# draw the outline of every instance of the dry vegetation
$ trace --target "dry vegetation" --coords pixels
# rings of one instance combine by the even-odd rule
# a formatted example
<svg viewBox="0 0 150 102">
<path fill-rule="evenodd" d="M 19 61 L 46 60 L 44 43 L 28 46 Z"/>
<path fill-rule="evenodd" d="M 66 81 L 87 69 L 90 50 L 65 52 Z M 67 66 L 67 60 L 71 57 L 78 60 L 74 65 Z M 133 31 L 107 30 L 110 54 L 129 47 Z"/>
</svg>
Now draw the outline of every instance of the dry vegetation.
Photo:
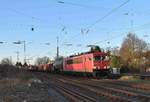
<svg viewBox="0 0 150 102">
<path fill-rule="evenodd" d="M 99 79 L 101 80 L 76 77 L 70 76 L 54 75 L 49 73 L 37 72 L 31 72 L 26 70 L 20 69 L 10 66 L 0 66 L 0 102 L 84 102 L 117 102 L 121 101 L 126 102 L 134 102 L 132 101 L 141 102 L 149 102 L 150 100 L 150 95 L 149 97 L 150 91 L 150 83 L 148 83 L 140 81 L 127 81 L 123 79 L 124 80 L 111 80 Z"/>
<path fill-rule="evenodd" d="M 46 84 L 42 84 L 42 82 L 38 79 L 37 79 L 35 75 L 34 75 L 30 72 L 25 71 L 27 70 L 16 69 L 15 67 L 9 66 L 0 66 L 0 102 L 54 102 L 49 98 L 48 89 L 48 88 Z"/>
</svg>

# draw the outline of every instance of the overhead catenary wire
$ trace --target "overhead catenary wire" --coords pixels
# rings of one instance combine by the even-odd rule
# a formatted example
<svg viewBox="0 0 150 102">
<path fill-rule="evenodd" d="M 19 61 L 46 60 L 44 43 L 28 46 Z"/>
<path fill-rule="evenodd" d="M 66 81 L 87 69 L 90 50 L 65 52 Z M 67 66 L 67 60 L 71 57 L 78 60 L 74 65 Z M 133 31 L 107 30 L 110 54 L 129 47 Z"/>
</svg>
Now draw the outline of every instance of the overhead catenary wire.
<svg viewBox="0 0 150 102">
<path fill-rule="evenodd" d="M 59 0 L 58 2 L 57 0 L 57 3 L 69 5 L 81 7 L 86 8 L 91 8 L 89 9 L 93 8 L 96 9 L 94 8 L 101 9 L 110 9 L 108 8 L 97 6 L 98 7 L 94 6 L 86 5 L 77 3 L 69 2 Z"/>
<path fill-rule="evenodd" d="M 98 44 L 103 43 L 109 41 L 110 44 L 110 41 L 117 39 L 127 34 L 127 32 L 123 33 L 120 33 L 110 38 L 99 41 L 98 41 L 94 43 L 91 44 Z M 137 29 L 134 30 L 135 32 L 138 31 L 145 29 L 149 29 L 150 23 L 145 24 L 141 25 L 143 26 L 135 27 Z M 75 51 L 77 51 L 76 49 Z"/>
<path fill-rule="evenodd" d="M 149 29 L 150 23 L 148 23 L 141 26 L 137 27 L 134 28 L 134 32 L 139 31 L 145 29 Z M 119 34 L 115 36 L 114 36 L 111 38 L 96 42 L 93 44 L 95 44 L 107 41 L 109 40 L 110 41 L 112 39 L 113 40 L 122 36 L 125 36 L 123 35 L 127 33 L 121 34 L 123 33 Z"/>
<path fill-rule="evenodd" d="M 30 17 L 29 16 L 32 18 L 32 17 L 30 15 L 28 16 L 26 17 Z M 117 38 L 117 36 L 113 37 L 116 38 Z M 109 38 L 108 40 L 110 40 Z M 38 20 L 38 19 L 37 18 L 37 20 Z M 42 20 L 42 22 L 43 22 L 43 21 Z M 104 42 L 104 41 L 103 40 L 103 42 Z M 99 43 L 100 43 L 100 42 L 99 41 Z"/>
<path fill-rule="evenodd" d="M 121 8 L 122 6 L 126 5 L 131 0 L 128 0 L 122 3 L 122 4 L 117 7 L 111 10 L 110 12 L 107 13 L 106 15 L 104 15 L 102 18 L 99 19 L 97 21 L 87 27 L 88 28 L 87 30 L 89 32 L 89 28 L 92 28 L 93 26 L 101 21 L 113 13 L 114 12 Z M 137 27 L 134 28 L 135 31 L 140 31 L 140 30 L 147 29 L 148 26 L 150 26 L 149 22 L 148 24 L 144 24 L 144 25 Z M 112 40 L 110 38 L 109 39 L 103 40 L 95 43 L 96 44 L 101 42 L 105 42 L 105 41 Z M 119 35 L 113 37 L 113 39 L 115 39 L 118 38 L 122 36 L 122 34 L 121 35 L 119 34 Z M 73 38 L 79 35 L 79 34 L 77 34 L 71 37 L 71 38 Z M 63 2 L 63 3 L 66 3 L 66 2 Z M 67 4 L 70 4 L 70 3 L 67 3 Z M 130 28 L 127 28 L 127 29 L 130 29 Z M 124 28 L 123 30 L 125 30 Z M 81 29 L 82 30 L 82 29 Z M 83 32 L 83 31 L 82 31 Z"/>
<path fill-rule="evenodd" d="M 123 6 L 127 4 L 130 0 L 128 0 L 126 1 L 117 7 L 113 9 L 101 18 L 99 19 L 95 22 L 87 27 L 88 29 L 86 30 L 90 31 L 88 30 L 93 27 L 93 26 L 101 21 L 107 17 L 111 14 L 119 9 Z M 93 44 L 95 44 L 107 41 L 112 39 L 112 40 L 120 37 L 124 35 L 125 34 L 119 34 L 117 35 L 112 38 L 107 39 L 100 41 L 99 41 L 95 43 Z M 135 27 L 136 31 L 141 31 L 139 30 L 148 29 L 146 27 L 150 26 L 149 22 L 148 24 L 145 24 L 141 26 L 137 27 Z M 79 35 L 78 33 L 77 35 L 75 35 L 71 38 L 73 38 Z M 145 28 L 142 28 L 143 27 Z M 128 27 L 128 29 L 129 29 L 129 28 Z"/>
<path fill-rule="evenodd" d="M 114 8 L 107 13 L 99 19 L 97 20 L 86 28 L 84 30 L 89 33 L 90 29 L 95 25 L 103 20 L 107 17 L 111 15 L 111 14 L 115 12 L 125 5 L 131 1 L 129 0 L 127 0 L 118 6 Z M 81 34 L 77 34 L 73 36 L 69 39 L 71 39 Z M 62 2 L 60 3 L 64 3 L 66 2 Z M 69 4 L 70 4 L 70 3 L 69 2 Z M 81 30 L 82 30 L 82 29 L 81 28 Z M 87 33 L 86 32 L 86 34 L 87 34 Z"/>
<path fill-rule="evenodd" d="M 107 17 L 111 15 L 113 13 L 120 9 L 120 8 L 124 6 L 131 1 L 129 0 L 127 0 L 118 6 L 114 8 L 107 13 L 99 19 L 97 20 L 92 24 L 87 27 L 87 29 L 89 29 L 93 27 L 95 25 L 103 20 Z"/>
<path fill-rule="evenodd" d="M 11 11 L 22 16 L 35 20 L 43 23 L 43 22 L 46 23 L 46 24 L 51 26 L 49 23 L 49 21 L 39 18 L 29 14 L 22 12 L 22 11 L 11 8 L 2 8 L 10 11 Z"/>
</svg>

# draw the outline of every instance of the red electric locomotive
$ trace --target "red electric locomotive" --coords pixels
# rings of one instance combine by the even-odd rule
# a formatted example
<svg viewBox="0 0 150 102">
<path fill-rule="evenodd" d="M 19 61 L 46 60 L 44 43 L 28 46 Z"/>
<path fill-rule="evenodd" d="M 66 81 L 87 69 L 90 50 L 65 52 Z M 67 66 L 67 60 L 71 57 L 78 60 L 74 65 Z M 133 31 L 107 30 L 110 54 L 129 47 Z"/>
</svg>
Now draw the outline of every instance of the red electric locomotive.
<svg viewBox="0 0 150 102">
<path fill-rule="evenodd" d="M 109 71 L 110 65 L 110 61 L 109 52 L 105 52 L 100 50 L 93 50 L 93 49 L 89 52 L 80 54 L 72 56 L 65 58 L 64 57 L 63 70 L 65 72 L 80 72 L 84 73 L 93 74 L 95 76 L 107 75 Z"/>
</svg>

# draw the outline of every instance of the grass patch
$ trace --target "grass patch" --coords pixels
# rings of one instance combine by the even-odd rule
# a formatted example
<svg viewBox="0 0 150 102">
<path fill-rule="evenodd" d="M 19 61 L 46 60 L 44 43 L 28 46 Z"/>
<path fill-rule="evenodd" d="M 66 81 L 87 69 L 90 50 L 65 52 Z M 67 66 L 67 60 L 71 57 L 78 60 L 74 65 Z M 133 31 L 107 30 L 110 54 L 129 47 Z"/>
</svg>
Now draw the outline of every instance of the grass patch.
<svg viewBox="0 0 150 102">
<path fill-rule="evenodd" d="M 29 80 L 35 78 L 33 76 L 29 75 L 22 77 L 23 80 Z"/>
<path fill-rule="evenodd" d="M 127 76 L 128 75 L 120 77 L 119 81 L 120 80 L 136 83 L 141 83 L 150 84 L 150 81 L 148 80 L 143 80 L 139 78 L 141 77 L 137 76 L 131 76 L 133 75 Z"/>
</svg>

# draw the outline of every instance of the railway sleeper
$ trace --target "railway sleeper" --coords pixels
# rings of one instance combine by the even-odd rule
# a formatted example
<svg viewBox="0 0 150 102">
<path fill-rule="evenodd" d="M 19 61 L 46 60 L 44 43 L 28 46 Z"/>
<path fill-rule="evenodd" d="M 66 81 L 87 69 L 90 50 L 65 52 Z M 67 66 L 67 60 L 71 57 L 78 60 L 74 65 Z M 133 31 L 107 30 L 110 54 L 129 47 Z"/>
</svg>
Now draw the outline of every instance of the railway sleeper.
<svg viewBox="0 0 150 102">
<path fill-rule="evenodd" d="M 130 92 L 123 90 L 111 88 L 110 87 L 98 86 L 88 84 L 84 84 L 86 85 L 94 87 L 96 87 L 106 90 L 111 93 L 113 94 L 114 93 L 125 95 L 133 98 L 137 97 L 137 94 L 132 92 Z"/>
<path fill-rule="evenodd" d="M 122 86 L 124 87 L 119 87 L 119 90 L 121 90 L 135 94 L 139 95 L 138 94 L 138 93 L 142 94 L 140 93 L 144 94 L 150 94 L 148 93 L 149 92 L 145 93 L 145 91 L 141 91 L 140 89 L 140 91 L 134 88 L 129 88 L 131 87 Z M 111 87 L 110 85 L 109 87 Z M 114 85 L 113 84 L 113 86 L 114 86 Z"/>
<path fill-rule="evenodd" d="M 84 101 L 85 102 L 96 102 L 98 101 L 88 96 L 82 94 L 78 92 L 71 90 L 60 85 L 58 86 L 57 87 L 61 89 L 67 93 L 68 93 L 77 98 L 79 98 L 79 99 Z"/>
<path fill-rule="evenodd" d="M 80 102 L 82 100 L 80 100 L 68 93 L 63 90 L 58 89 L 60 88 L 54 88 L 61 93 L 66 97 L 69 98 L 69 101 L 74 102 Z"/>
<path fill-rule="evenodd" d="M 125 90 L 118 89 L 107 87 L 94 85 L 84 83 L 78 82 L 76 83 L 79 83 L 89 86 L 101 88 L 110 92 L 116 92 L 114 93 L 118 92 L 116 93 L 121 94 L 134 98 L 137 97 L 138 94 L 137 94 L 133 92 L 129 92 Z"/>
<path fill-rule="evenodd" d="M 148 95 L 141 95 L 137 96 L 139 97 L 140 102 L 150 102 L 150 96 Z"/>
<path fill-rule="evenodd" d="M 110 99 L 114 101 L 117 101 L 117 102 L 134 102 L 133 100 L 130 99 L 127 99 L 119 96 L 112 95 L 114 92 L 112 90 L 107 90 L 108 91 L 107 93 L 103 91 L 98 91 L 97 90 L 87 86 L 84 86 L 76 83 L 67 82 L 67 81 L 65 81 L 65 84 L 66 82 L 69 84 L 76 85 L 80 87 L 89 89 L 91 91 L 95 92 L 96 94 Z M 110 94 L 111 92 L 112 94 Z M 106 90 L 106 89 L 105 89 Z M 109 93 L 108 92 L 109 92 Z"/>
<path fill-rule="evenodd" d="M 138 89 L 138 90 L 143 90 L 143 91 L 150 91 L 150 88 L 144 87 L 143 86 L 139 86 L 139 85 L 130 85 L 126 83 L 123 83 L 118 81 L 115 82 L 111 82 L 111 81 L 110 82 L 107 82 L 107 83 L 109 83 L 109 84 L 116 84 L 116 85 L 121 85 L 122 86 L 130 87 L 133 88 L 137 90 Z M 105 83 L 106 83 L 106 82 Z"/>
<path fill-rule="evenodd" d="M 136 101 L 129 99 L 124 98 L 119 96 L 112 95 L 112 94 L 101 91 L 100 93 L 100 90 L 97 94 L 110 99 L 111 100 L 115 101 L 116 102 L 136 102 Z"/>
<path fill-rule="evenodd" d="M 145 100 L 141 102 L 149 102 L 149 99 L 150 97 L 146 95 L 142 95 L 142 94 L 140 95 L 133 92 L 129 92 L 125 90 L 118 89 L 107 87 L 101 86 L 97 86 L 89 84 L 78 82 L 71 81 L 73 82 L 69 81 L 69 82 L 65 80 L 60 80 L 62 79 L 58 80 L 61 81 L 61 82 L 70 84 L 80 86 L 78 87 L 86 88 L 98 94 L 99 95 L 106 97 L 110 97 L 108 98 L 122 102 L 137 102 L 134 100 L 140 100 L 138 99 L 143 100 Z M 106 89 L 107 93 L 97 91 L 95 88 L 93 88 L 95 89 L 91 88 L 91 86 L 94 87 L 97 87 L 103 89 L 105 91 Z M 120 94 L 125 95 L 133 98 L 127 99 L 124 97 L 123 97 L 116 95 L 117 96 L 113 95 L 112 94 L 113 94 L 116 93 L 120 95 Z M 83 86 L 82 84 L 86 85 L 88 86 Z M 107 94 L 110 93 L 111 93 L 111 94 Z M 88 87 L 89 85 L 90 87 Z"/>
</svg>

